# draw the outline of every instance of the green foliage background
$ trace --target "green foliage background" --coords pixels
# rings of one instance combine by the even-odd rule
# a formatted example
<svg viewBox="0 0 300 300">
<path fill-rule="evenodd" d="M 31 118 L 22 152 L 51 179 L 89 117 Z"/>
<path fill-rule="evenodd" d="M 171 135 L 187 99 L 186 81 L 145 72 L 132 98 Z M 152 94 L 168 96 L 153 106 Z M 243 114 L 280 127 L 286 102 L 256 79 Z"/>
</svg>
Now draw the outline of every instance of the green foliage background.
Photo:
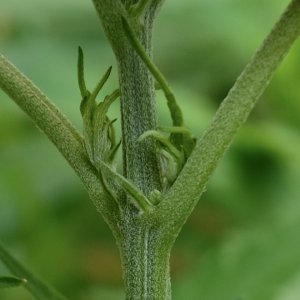
<svg viewBox="0 0 300 300">
<path fill-rule="evenodd" d="M 173 250 L 172 266 L 174 299 L 233 300 L 298 300 L 300 293 L 300 193 L 299 188 L 300 166 L 300 59 L 298 42 L 280 68 L 270 86 L 214 175 L 196 210 L 188 221 Z M 93 207 L 79 181 L 56 150 L 4 93 L 0 92 L 0 238 L 19 258 L 73 300 L 119 299 L 123 298 L 120 264 L 115 243 L 107 227 Z M 238 75 L 289 1 L 191 0 L 168 0 L 165 4 L 156 24 L 154 35 L 155 60 L 174 88 L 185 115 L 186 124 L 199 136 Z M 76 80 L 77 46 L 81 45 L 85 51 L 87 82 L 92 87 L 110 64 L 114 66 L 113 80 L 108 81 L 107 92 L 117 87 L 115 61 L 90 1 L 55 0 L 51 1 L 29 0 L 24 2 L 15 0 L 0 0 L 0 50 L 23 71 L 81 128 L 81 120 L 79 111 L 80 95 Z M 0 300 L 32 300 L 31 296 L 21 288 L 0 291 Z M 164 98 L 158 93 L 159 122 L 167 126 L 170 122 Z M 118 103 L 110 113 L 118 118 Z M 9 274 L 0 263 L 0 276 Z"/>
</svg>

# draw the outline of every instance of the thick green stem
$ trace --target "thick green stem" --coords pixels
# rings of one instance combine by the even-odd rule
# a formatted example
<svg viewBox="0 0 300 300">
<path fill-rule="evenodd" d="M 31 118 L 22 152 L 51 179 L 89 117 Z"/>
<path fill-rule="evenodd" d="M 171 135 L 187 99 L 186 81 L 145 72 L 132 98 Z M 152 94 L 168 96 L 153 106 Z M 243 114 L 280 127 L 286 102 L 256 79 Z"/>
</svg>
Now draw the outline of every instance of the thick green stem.
<svg viewBox="0 0 300 300">
<path fill-rule="evenodd" d="M 156 143 L 154 139 L 149 139 L 142 141 L 137 140 L 144 132 L 157 129 L 157 124 L 155 106 L 155 91 L 154 80 L 147 67 L 133 48 L 123 28 L 122 18 L 126 16 L 134 29 L 136 35 L 150 57 L 152 56 L 151 37 L 152 26 L 155 14 L 162 1 L 152 1 L 140 18 L 132 18 L 123 5 L 124 1 L 98 0 L 93 0 L 94 4 L 102 22 L 105 32 L 113 48 L 118 65 L 121 101 L 123 155 L 125 176 L 132 182 L 147 196 L 155 189 L 161 190 L 161 182 L 159 164 L 159 159 L 156 152 Z M 124 201 L 121 208 L 120 235 L 117 241 L 121 255 L 125 287 L 126 299 L 131 300 L 171 300 L 169 266 L 170 248 L 165 244 L 160 232 L 160 228 L 154 225 L 158 222 L 149 219 L 152 211 L 139 214 L 136 208 L 128 201 Z"/>
<path fill-rule="evenodd" d="M 163 242 L 163 241 L 158 230 L 152 227 L 148 224 L 144 224 L 137 219 L 124 225 L 123 237 L 120 244 L 120 250 L 123 270 L 123 274 L 125 287 L 126 299 L 131 300 L 171 300 L 170 268 L 169 266 L 170 250 L 171 247 L 167 247 Z"/>
<path fill-rule="evenodd" d="M 147 194 L 154 189 L 160 189 L 160 180 L 156 148 L 155 142 L 150 139 L 145 140 L 142 142 L 138 142 L 138 138 L 145 132 L 149 130 L 154 130 L 157 126 L 156 121 L 155 104 L 154 81 L 147 68 L 130 45 L 126 45 L 126 48 L 119 62 L 119 66 L 121 97 L 121 108 L 122 118 L 124 162 L 125 172 L 126 176 L 140 188 L 143 192 Z M 149 33 L 143 30 L 142 38 L 146 44 L 149 44 Z"/>
<path fill-rule="evenodd" d="M 138 142 L 138 138 L 146 131 L 156 129 L 157 125 L 155 106 L 155 93 L 154 80 L 148 69 L 133 48 L 124 31 L 122 22 L 122 18 L 125 17 L 131 20 L 136 34 L 146 50 L 149 56 L 151 56 L 151 41 L 152 27 L 155 13 L 159 3 L 152 4 L 141 18 L 136 19 L 131 17 L 119 1 L 114 2 L 106 0 L 94 0 L 94 3 L 102 22 L 103 26 L 114 51 L 118 63 L 119 79 L 121 95 L 122 137 L 124 168 L 125 176 L 129 179 L 142 191 L 146 194 L 155 189 L 160 189 L 161 185 L 159 163 L 156 151 L 156 144 L 153 139 L 149 139 L 142 142 Z"/>
<path fill-rule="evenodd" d="M 155 94 L 153 77 L 127 39 L 124 43 L 124 51 L 118 55 L 120 89 L 121 93 L 121 105 L 125 175 L 147 195 L 155 189 L 160 190 L 161 186 L 155 140 L 147 139 L 141 142 L 137 139 L 147 131 L 156 129 Z M 142 222 L 130 205 L 124 209 L 123 227 L 123 233 L 120 243 L 120 250 L 124 280 L 126 299 L 131 300 L 171 300 L 169 263 L 170 249 L 164 245 L 159 233 L 150 222 Z M 143 27 L 137 34 L 149 55 L 151 55 L 151 28 Z"/>
</svg>

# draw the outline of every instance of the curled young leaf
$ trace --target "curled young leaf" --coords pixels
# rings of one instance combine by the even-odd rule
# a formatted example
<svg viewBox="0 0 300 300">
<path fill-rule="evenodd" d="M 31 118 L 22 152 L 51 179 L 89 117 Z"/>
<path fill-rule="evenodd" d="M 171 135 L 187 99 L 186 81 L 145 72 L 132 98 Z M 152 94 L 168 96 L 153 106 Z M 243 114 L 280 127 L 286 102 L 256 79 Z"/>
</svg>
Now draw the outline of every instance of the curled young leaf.
<svg viewBox="0 0 300 300">
<path fill-rule="evenodd" d="M 163 180 L 163 188 L 168 189 L 176 179 L 195 146 L 196 140 L 197 139 L 193 138 L 190 132 L 187 128 L 183 127 L 159 127 L 160 131 L 153 131 L 155 130 L 148 131 L 141 135 L 138 140 L 141 141 L 149 137 L 153 138 L 158 142 L 159 146 L 159 152 L 161 171 L 162 176 Z M 179 147 L 174 142 L 171 135 L 175 133 L 180 133 L 182 136 L 182 143 Z M 166 133 L 170 135 L 165 136 Z"/>
<path fill-rule="evenodd" d="M 122 175 L 111 169 L 111 167 L 102 161 L 99 161 L 101 177 L 107 190 L 108 190 L 110 195 L 113 195 L 113 197 L 117 202 L 121 201 L 116 193 L 121 190 L 125 192 L 134 205 L 138 208 L 140 212 L 145 213 L 151 211 L 153 207 L 153 203 L 134 185 L 124 177 Z"/>
<path fill-rule="evenodd" d="M 81 47 L 78 47 L 78 63 L 77 67 L 78 75 L 78 81 L 79 87 L 81 94 L 82 98 L 84 98 L 86 96 L 87 90 L 84 77 L 84 58 L 83 51 Z"/>
<path fill-rule="evenodd" d="M 120 93 L 119 90 L 114 91 L 111 95 L 105 97 L 103 101 L 97 104 L 96 98 L 102 88 L 108 79 L 110 75 L 112 67 L 109 67 L 93 91 L 91 93 L 87 90 L 84 78 L 84 74 L 83 53 L 81 48 L 79 48 L 78 61 L 78 81 L 80 90 L 83 97 L 80 106 L 81 113 L 83 118 L 83 127 L 84 143 L 89 159 L 96 168 L 99 169 L 99 161 L 102 160 L 108 163 L 112 163 L 120 143 L 116 143 L 113 124 L 115 120 L 111 121 L 107 116 L 108 109 L 114 101 L 118 98 Z"/>
<path fill-rule="evenodd" d="M 124 198 L 124 191 L 129 200 L 137 207 L 140 212 L 146 212 L 152 210 L 152 203 L 146 196 L 124 177 L 116 172 L 111 166 L 121 142 L 117 143 L 113 124 L 117 119 L 110 120 L 107 115 L 108 110 L 111 105 L 120 95 L 120 91 L 116 90 L 111 94 L 105 97 L 103 101 L 99 103 L 96 102 L 96 98 L 101 89 L 109 77 L 112 68 L 108 69 L 92 93 L 87 90 L 85 86 L 83 71 L 83 58 L 82 49 L 79 52 L 78 74 L 79 78 L 78 81 L 81 86 L 80 89 L 84 96 L 80 108 L 83 119 L 84 135 L 84 142 L 87 153 L 90 160 L 98 172 L 99 178 L 106 193 L 119 204 Z"/>
</svg>

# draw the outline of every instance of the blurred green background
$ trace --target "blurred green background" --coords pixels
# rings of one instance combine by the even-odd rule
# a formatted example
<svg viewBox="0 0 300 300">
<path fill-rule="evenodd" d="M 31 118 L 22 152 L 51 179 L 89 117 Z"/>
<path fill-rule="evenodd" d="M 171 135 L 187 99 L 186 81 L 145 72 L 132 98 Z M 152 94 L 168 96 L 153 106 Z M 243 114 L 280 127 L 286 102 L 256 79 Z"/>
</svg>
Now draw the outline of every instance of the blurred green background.
<svg viewBox="0 0 300 300">
<path fill-rule="evenodd" d="M 299 189 L 300 167 L 300 45 L 298 41 L 276 74 L 271 84 L 215 173 L 197 207 L 185 226 L 172 252 L 172 277 L 173 299 L 234 300 L 300 300 L 300 193 Z M 107 227 L 89 200 L 82 186 L 68 165 L 45 137 L 4 93 L 0 91 L 0 238 L 15 255 L 71 299 L 78 300 L 123 299 L 120 263 L 115 243 Z M 200 136 L 220 103 L 245 65 L 289 1 L 254 0 L 250 1 L 232 0 L 167 0 L 161 12 L 154 30 L 155 60 L 174 88 L 184 112 L 187 125 L 192 129 L 196 136 Z M 50 97 L 81 130 L 79 108 L 80 98 L 76 78 L 77 46 L 81 45 L 85 51 L 87 84 L 91 89 L 109 65 L 115 66 L 115 61 L 101 28 L 91 1 L 54 0 L 50 1 L 32 0 L 0 0 L 0 50 L 12 61 Z M 0 300 L 33 300 L 31 296 L 22 288 L 0 290 Z M 160 124 L 167 125 L 170 121 L 164 98 L 158 93 L 158 105 Z M 117 87 L 116 68 L 106 90 L 111 91 Z M 7 275 L 8 271 L 0 262 L 0 275 Z M 118 117 L 118 103 L 109 113 Z"/>
</svg>

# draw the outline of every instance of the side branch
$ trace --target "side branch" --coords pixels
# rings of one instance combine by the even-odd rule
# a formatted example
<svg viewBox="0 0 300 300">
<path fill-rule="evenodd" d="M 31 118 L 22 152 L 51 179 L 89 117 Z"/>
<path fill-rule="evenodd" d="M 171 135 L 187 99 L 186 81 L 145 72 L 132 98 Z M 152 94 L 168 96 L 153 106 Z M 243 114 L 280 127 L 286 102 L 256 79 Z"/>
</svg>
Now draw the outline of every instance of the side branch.
<svg viewBox="0 0 300 300">
<path fill-rule="evenodd" d="M 0 53 L 0 86 L 3 91 L 7 93 L 15 102 L 35 123 L 49 138 L 56 146 L 63 155 L 68 161 L 74 169 L 78 172 L 80 168 L 74 159 L 74 156 L 83 151 L 82 145 L 82 139 L 80 135 L 67 119 L 33 83 L 2 55 Z"/>
<path fill-rule="evenodd" d="M 80 135 L 67 119 L 45 95 L 23 74 L 0 53 L 0 87 L 21 108 L 48 137 L 65 158 L 78 175 L 84 184 L 98 210 L 102 213 L 106 221 L 111 225 L 111 221 L 109 216 L 113 214 L 116 210 L 111 207 L 112 203 L 108 197 L 104 195 L 97 172 L 88 159 L 83 146 L 83 142 Z"/>
<path fill-rule="evenodd" d="M 170 221 L 168 228 L 169 234 L 176 236 L 198 201 L 205 188 L 206 184 L 216 167 L 219 160 L 229 146 L 236 134 L 238 130 L 247 118 L 253 107 L 267 86 L 272 76 L 279 65 L 282 61 L 300 33 L 300 0 L 292 0 L 290 4 L 250 62 L 246 67 L 219 108 L 210 126 L 198 141 L 196 146 L 185 166 L 176 181 L 160 203 L 160 208 L 161 219 Z"/>
</svg>

